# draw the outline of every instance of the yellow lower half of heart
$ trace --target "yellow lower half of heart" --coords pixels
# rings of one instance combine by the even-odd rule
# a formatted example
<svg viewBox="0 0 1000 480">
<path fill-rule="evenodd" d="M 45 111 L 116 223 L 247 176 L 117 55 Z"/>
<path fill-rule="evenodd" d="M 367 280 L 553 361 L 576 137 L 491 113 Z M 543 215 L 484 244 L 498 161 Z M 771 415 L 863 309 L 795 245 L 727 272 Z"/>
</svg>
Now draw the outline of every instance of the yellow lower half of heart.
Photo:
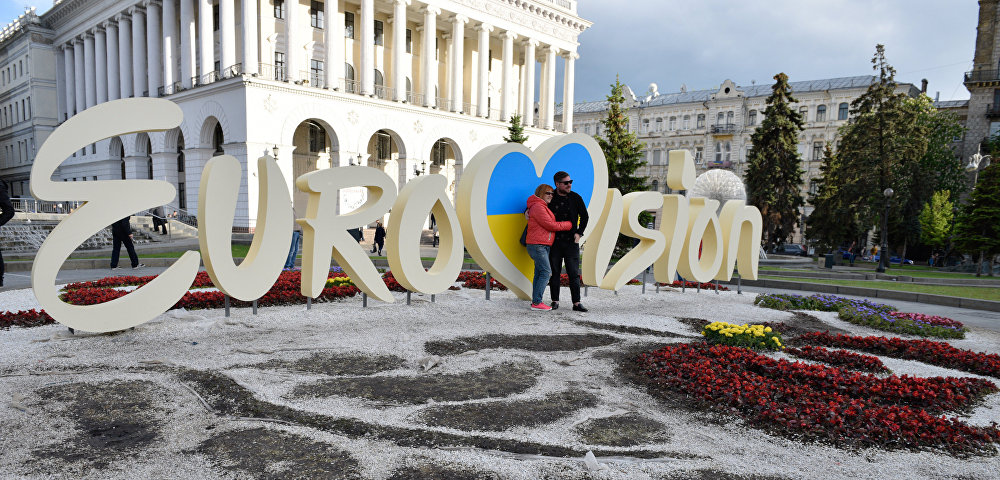
<svg viewBox="0 0 1000 480">
<path fill-rule="evenodd" d="M 525 246 L 520 244 L 520 237 L 527 223 L 525 216 L 521 212 L 512 214 L 490 215 L 487 218 L 492 235 L 501 251 L 511 262 L 530 281 L 534 275 L 534 262 L 528 254 Z"/>
</svg>

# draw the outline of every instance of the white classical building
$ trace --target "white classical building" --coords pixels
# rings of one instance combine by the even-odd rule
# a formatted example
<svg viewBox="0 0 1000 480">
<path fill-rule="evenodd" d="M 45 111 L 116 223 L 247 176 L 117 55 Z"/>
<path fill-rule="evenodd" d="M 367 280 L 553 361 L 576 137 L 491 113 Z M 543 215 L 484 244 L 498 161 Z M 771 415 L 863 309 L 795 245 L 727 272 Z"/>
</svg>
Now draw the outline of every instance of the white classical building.
<svg viewBox="0 0 1000 480">
<path fill-rule="evenodd" d="M 173 207 L 196 210 L 201 169 L 212 156 L 224 153 L 237 157 L 245 167 L 237 217 L 253 221 L 257 199 L 256 158 L 274 152 L 291 186 L 294 176 L 317 169 L 360 163 L 385 169 L 400 185 L 420 173 L 442 173 L 450 178 L 452 191 L 465 163 L 484 146 L 502 142 L 511 115 L 523 115 L 532 146 L 571 128 L 572 118 L 566 119 L 566 129 L 554 119 L 557 103 L 573 104 L 574 65 L 580 33 L 592 24 L 576 15 L 576 0 L 445 0 L 426 3 L 410 0 L 309 1 L 305 0 L 58 0 L 42 16 L 29 11 L 0 35 L 0 73 L 24 59 L 29 65 L 2 83 L 3 106 L 31 95 L 33 138 L 22 123 L 5 123 L 0 129 L 0 178 L 24 186 L 36 150 L 51 129 L 79 112 L 108 100 L 143 96 L 167 98 L 182 107 L 185 119 L 179 128 L 163 133 L 140 133 L 98 141 L 67 159 L 56 173 L 64 181 L 148 178 L 170 181 L 179 188 Z M 555 97 L 556 61 L 565 62 L 564 96 Z M 13 193 L 28 196 L 25 186 Z M 305 196 L 296 195 L 297 210 Z"/>
<path fill-rule="evenodd" d="M 767 97 L 771 94 L 772 84 L 740 86 L 727 79 L 720 86 L 710 89 L 690 91 L 683 87 L 677 92 L 661 94 L 653 83 L 644 96 L 638 97 L 626 86 L 625 103 L 631 129 L 645 145 L 645 158 L 647 165 L 636 172 L 649 178 L 649 189 L 666 192 L 667 161 L 670 150 L 685 149 L 691 152 L 700 173 L 713 168 L 729 169 L 741 177 L 745 174 L 747 157 L 752 146 L 751 136 L 763 120 Z M 800 133 L 798 148 L 804 173 L 801 185 L 805 197 L 815 192 L 826 145 L 837 146 L 838 130 L 850 118 L 850 104 L 865 92 L 876 79 L 873 75 L 790 82 L 793 95 L 798 102 L 792 106 L 803 115 L 805 129 Z M 608 101 L 576 103 L 568 121 L 575 131 L 595 135 L 603 135 L 602 121 L 607 117 Z M 916 97 L 922 89 L 908 83 L 899 83 L 896 90 Z M 802 214 L 808 217 L 813 207 L 807 204 Z M 562 106 L 557 106 L 557 118 L 561 118 Z M 804 241 L 796 231 L 795 242 Z"/>
</svg>

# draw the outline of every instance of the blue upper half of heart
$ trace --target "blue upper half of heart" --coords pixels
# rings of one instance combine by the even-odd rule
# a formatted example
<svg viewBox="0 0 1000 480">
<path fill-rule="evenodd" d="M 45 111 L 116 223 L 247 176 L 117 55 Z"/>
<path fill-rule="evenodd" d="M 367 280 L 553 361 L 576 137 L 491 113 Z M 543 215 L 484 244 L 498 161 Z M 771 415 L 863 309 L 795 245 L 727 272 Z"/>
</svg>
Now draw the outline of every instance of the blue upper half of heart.
<svg viewBox="0 0 1000 480">
<path fill-rule="evenodd" d="M 534 193 L 539 184 L 544 183 L 554 187 L 553 175 L 559 171 L 566 171 L 573 181 L 572 190 L 581 195 L 585 204 L 589 206 L 594 186 L 594 167 L 592 158 L 585 147 L 576 143 L 571 143 L 560 148 L 549 160 L 545 166 L 541 176 L 537 176 L 534 165 L 527 155 L 519 152 L 512 152 L 501 158 L 492 173 L 487 192 L 487 215 L 496 215 L 522 213 L 526 208 L 526 199 Z"/>
</svg>

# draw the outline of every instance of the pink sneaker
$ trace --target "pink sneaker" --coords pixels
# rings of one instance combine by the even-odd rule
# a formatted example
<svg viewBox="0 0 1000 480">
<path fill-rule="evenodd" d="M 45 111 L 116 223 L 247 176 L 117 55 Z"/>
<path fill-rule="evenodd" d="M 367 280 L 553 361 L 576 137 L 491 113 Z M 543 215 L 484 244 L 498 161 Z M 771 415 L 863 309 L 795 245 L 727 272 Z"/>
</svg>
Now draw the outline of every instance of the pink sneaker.
<svg viewBox="0 0 1000 480">
<path fill-rule="evenodd" d="M 553 309 L 549 306 L 543 303 L 539 303 L 535 304 L 531 304 L 531 308 L 534 309 L 538 310 L 549 311 Z"/>
</svg>

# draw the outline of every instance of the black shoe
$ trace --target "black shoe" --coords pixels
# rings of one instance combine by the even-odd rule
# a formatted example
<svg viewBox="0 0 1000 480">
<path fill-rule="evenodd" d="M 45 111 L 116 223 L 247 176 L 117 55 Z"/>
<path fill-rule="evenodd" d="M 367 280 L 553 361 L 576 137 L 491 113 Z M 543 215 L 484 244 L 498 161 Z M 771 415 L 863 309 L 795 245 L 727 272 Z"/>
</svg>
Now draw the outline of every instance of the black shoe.
<svg viewBox="0 0 1000 480">
<path fill-rule="evenodd" d="M 572 308 L 572 310 L 582 312 L 586 312 L 589 310 L 580 303 L 576 303 Z"/>
<path fill-rule="evenodd" d="M 140 263 L 135 266 L 132 267 L 132 269 L 137 269 L 144 268 L 146 265 L 142 263 Z"/>
<path fill-rule="evenodd" d="M 550 307 L 551 305 L 551 310 L 556 310 L 559 308 L 559 304 L 558 301 L 552 301 Z"/>
</svg>

